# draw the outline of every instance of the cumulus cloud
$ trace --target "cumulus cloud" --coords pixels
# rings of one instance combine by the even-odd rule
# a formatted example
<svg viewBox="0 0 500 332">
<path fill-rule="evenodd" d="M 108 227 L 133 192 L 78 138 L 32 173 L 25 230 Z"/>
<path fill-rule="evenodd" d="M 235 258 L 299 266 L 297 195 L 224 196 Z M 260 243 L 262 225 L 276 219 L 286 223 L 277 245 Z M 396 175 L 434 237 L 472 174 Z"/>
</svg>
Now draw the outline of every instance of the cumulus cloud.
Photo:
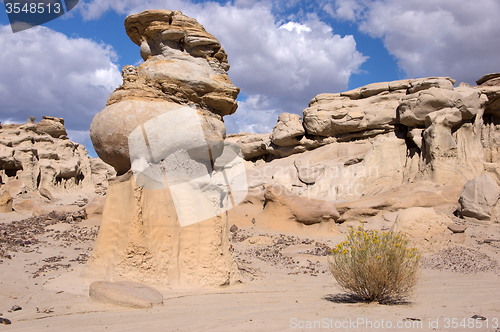
<svg viewBox="0 0 500 332">
<path fill-rule="evenodd" d="M 336 0 L 334 6 L 323 8 L 335 18 L 349 20 L 357 23 L 361 31 L 373 37 L 382 38 L 388 51 L 396 57 L 400 68 L 404 70 L 409 77 L 430 76 L 450 76 L 458 80 L 472 84 L 483 74 L 499 71 L 500 65 L 500 33 L 500 21 L 497 17 L 500 10 L 500 2 L 496 0 L 479 0 L 475 1 L 461 0 L 404 1 L 394 0 Z"/>
<path fill-rule="evenodd" d="M 257 133 L 270 133 L 277 121 L 278 116 L 283 112 L 281 109 L 275 109 L 267 96 L 254 94 L 242 101 L 238 101 L 238 108 L 237 112 L 230 116 L 226 116 L 224 119 L 227 133 L 238 133 L 242 132 Z"/>
<path fill-rule="evenodd" d="M 63 34 L 44 27 L 37 27 L 13 34 L 9 26 L 0 26 L 0 78 L 0 108 L 2 121 L 23 123 L 30 116 L 35 116 L 39 121 L 43 115 L 47 115 L 65 118 L 68 132 L 88 131 L 93 116 L 104 108 L 108 96 L 121 82 L 120 71 L 115 63 L 116 55 L 110 46 L 96 43 L 90 40 L 81 38 L 69 38 Z M 71 138 L 88 145 L 88 133 L 85 140 L 81 134 Z"/>
<path fill-rule="evenodd" d="M 352 36 L 341 36 L 333 32 L 331 27 L 312 14 L 294 20 L 278 18 L 275 13 L 276 5 L 284 8 L 295 4 L 291 2 L 261 2 L 249 0 L 239 0 L 221 5 L 216 2 L 193 3 L 188 1 L 170 0 L 151 0 L 147 1 L 123 0 L 98 1 L 92 0 L 85 3 L 81 10 L 84 17 L 90 19 L 98 17 L 107 10 L 113 10 L 119 13 L 134 13 L 150 8 L 179 9 L 186 15 L 196 18 L 207 30 L 218 38 L 227 52 L 230 65 L 229 76 L 233 82 L 247 97 L 241 104 L 235 115 L 224 118 L 228 123 L 228 132 L 243 131 L 263 132 L 273 127 L 277 119 L 277 115 L 283 112 L 291 112 L 300 114 L 314 96 L 324 92 L 336 92 L 346 89 L 350 76 L 357 71 L 366 58 L 356 50 L 356 42 Z"/>
</svg>

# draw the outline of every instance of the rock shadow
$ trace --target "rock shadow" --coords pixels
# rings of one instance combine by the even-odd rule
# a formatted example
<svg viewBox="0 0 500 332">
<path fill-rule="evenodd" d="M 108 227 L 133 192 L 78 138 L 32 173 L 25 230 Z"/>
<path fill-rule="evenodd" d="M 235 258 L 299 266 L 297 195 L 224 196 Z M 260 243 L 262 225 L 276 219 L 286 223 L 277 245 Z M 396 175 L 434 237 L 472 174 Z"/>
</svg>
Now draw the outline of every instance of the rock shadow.
<svg viewBox="0 0 500 332">
<path fill-rule="evenodd" d="M 354 294 L 344 293 L 338 293 L 336 294 L 327 294 L 321 298 L 330 302 L 342 304 L 370 303 L 372 303 Z M 384 305 L 408 305 L 412 303 L 402 299 L 394 299 L 377 303 Z"/>
</svg>

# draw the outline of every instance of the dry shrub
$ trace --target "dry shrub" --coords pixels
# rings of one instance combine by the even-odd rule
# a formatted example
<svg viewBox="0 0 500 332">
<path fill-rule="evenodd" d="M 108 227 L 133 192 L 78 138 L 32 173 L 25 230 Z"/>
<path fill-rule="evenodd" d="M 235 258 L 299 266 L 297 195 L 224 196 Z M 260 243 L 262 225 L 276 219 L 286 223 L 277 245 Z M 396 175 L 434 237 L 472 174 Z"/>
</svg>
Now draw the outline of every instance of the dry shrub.
<svg viewBox="0 0 500 332">
<path fill-rule="evenodd" d="M 382 232 L 367 230 L 359 227 L 356 229 L 352 228 L 346 240 L 335 247 L 332 251 L 328 261 L 331 272 L 342 289 L 366 301 L 384 303 L 401 301 L 409 295 L 417 284 L 419 277 L 420 257 L 417 248 L 407 248 L 406 236 L 402 233 Z"/>
</svg>

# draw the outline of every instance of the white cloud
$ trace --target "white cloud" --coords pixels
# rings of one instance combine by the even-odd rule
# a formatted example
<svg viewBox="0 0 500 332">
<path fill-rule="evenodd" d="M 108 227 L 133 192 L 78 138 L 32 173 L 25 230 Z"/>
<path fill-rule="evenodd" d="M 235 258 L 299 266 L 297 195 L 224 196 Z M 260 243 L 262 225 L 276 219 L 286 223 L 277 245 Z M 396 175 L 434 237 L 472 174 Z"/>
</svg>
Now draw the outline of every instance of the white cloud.
<svg viewBox="0 0 500 332">
<path fill-rule="evenodd" d="M 311 32 L 311 29 L 306 25 L 302 25 L 302 24 L 290 21 L 290 22 L 287 23 L 280 26 L 279 29 L 283 29 L 287 30 L 291 32 L 295 30 L 296 32 L 300 34 L 302 32 Z"/>
<path fill-rule="evenodd" d="M 360 30 L 374 37 L 382 38 L 385 46 L 397 59 L 399 67 L 405 71 L 409 77 L 434 76 L 448 76 L 471 84 L 483 74 L 500 71 L 500 33 L 500 21 L 497 16 L 500 11 L 500 2 L 496 0 L 442 0 L 410 1 L 388 0 L 337 0 L 334 15 L 339 18 L 354 20 L 359 24 Z"/>
<path fill-rule="evenodd" d="M 364 7 L 363 4 L 364 1 L 358 0 L 335 0 L 335 9 L 332 8 L 330 4 L 327 3 L 323 8 L 326 12 L 336 18 L 351 21 L 353 21 L 357 19 L 361 13 Z"/>
<path fill-rule="evenodd" d="M 242 132 L 257 133 L 270 133 L 277 121 L 278 116 L 283 112 L 279 109 L 273 109 L 270 100 L 266 96 L 260 95 L 251 95 L 243 101 L 238 101 L 238 108 L 237 112 L 230 116 L 226 116 L 224 119 L 227 133 L 238 133 Z"/>
<path fill-rule="evenodd" d="M 340 91 L 347 88 L 347 84 L 351 74 L 357 72 L 366 58 L 356 50 L 356 42 L 352 36 L 342 36 L 334 34 L 330 26 L 320 21 L 315 15 L 304 15 L 305 19 L 298 19 L 282 21 L 273 14 L 273 6 L 291 6 L 289 2 L 277 3 L 240 0 L 224 5 L 214 2 L 195 3 L 177 0 L 150 0 L 146 1 L 126 0 L 110 0 L 105 2 L 95 0 L 86 2 L 82 9 L 82 15 L 89 19 L 98 17 L 109 8 L 119 13 L 136 13 L 149 8 L 160 8 L 172 10 L 180 10 L 186 15 L 196 18 L 211 33 L 219 39 L 226 50 L 231 67 L 229 75 L 234 84 L 242 89 L 242 93 L 248 96 L 246 103 L 253 98 L 266 102 L 266 106 L 258 103 L 252 108 L 241 102 L 239 109 L 233 117 L 238 117 L 237 121 L 224 118 L 228 124 L 228 132 L 240 131 L 253 129 L 256 133 L 275 126 L 278 114 L 285 112 L 301 113 L 311 99 L 319 93 Z M 260 111 L 260 116 L 252 117 L 248 113 Z M 273 114 L 273 119 L 264 123 L 261 119 L 270 118 L 269 114 Z M 252 124 L 248 121 L 258 121 Z"/>
<path fill-rule="evenodd" d="M 0 78 L 0 102 L 1 120 L 22 123 L 30 116 L 34 116 L 39 120 L 45 115 L 65 118 L 66 128 L 71 131 L 87 131 L 95 114 L 104 108 L 109 95 L 121 82 L 120 72 L 114 61 L 116 56 L 110 46 L 99 44 L 87 39 L 77 38 L 69 38 L 65 35 L 44 27 L 37 27 L 13 34 L 9 26 L 0 26 Z"/>
</svg>

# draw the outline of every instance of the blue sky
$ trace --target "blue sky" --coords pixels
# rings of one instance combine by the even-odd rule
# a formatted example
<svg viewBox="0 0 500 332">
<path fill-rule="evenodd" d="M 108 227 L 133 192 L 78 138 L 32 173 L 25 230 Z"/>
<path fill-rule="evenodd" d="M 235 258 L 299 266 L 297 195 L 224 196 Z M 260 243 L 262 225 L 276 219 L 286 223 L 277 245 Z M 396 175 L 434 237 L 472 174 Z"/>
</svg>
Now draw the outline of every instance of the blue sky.
<svg viewBox="0 0 500 332">
<path fill-rule="evenodd" d="M 450 76 L 460 82 L 472 84 L 483 74 L 500 71 L 500 22 L 497 18 L 500 8 L 499 0 L 420 0 L 416 1 L 388 0 L 359 0 L 273 1 L 235 0 L 231 1 L 133 0 L 81 0 L 70 13 L 41 26 L 13 34 L 3 4 L 0 5 L 0 121 L 22 123 L 30 116 L 50 115 L 64 118 L 71 139 L 83 144 L 92 152 L 88 129 L 94 115 L 104 108 L 108 96 L 121 82 L 120 69 L 127 64 L 137 65 L 142 62 L 138 47 L 129 40 L 122 25 L 126 15 L 148 9 L 180 10 L 185 14 L 195 18 L 220 40 L 227 52 L 231 67 L 229 75 L 234 84 L 241 88 L 238 112 L 224 118 L 228 133 L 247 132 L 270 132 L 281 112 L 301 113 L 311 99 L 319 93 L 344 91 L 374 82 L 430 76 Z"/>
</svg>

